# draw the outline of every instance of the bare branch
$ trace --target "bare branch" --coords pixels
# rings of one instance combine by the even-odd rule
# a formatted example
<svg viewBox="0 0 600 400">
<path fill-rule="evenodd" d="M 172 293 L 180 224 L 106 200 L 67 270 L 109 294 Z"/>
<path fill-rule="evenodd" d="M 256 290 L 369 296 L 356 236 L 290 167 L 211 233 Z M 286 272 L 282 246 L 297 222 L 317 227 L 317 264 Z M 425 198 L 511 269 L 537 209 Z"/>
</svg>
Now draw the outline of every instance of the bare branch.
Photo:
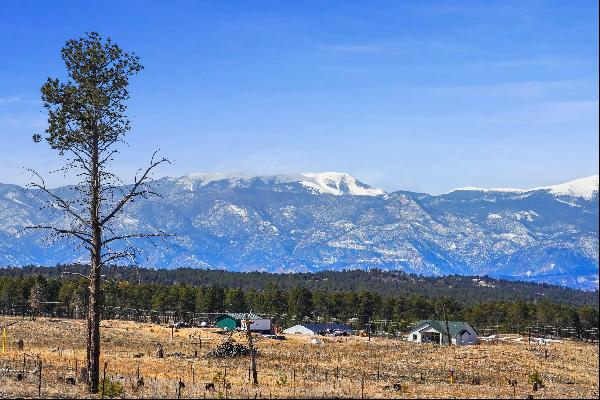
<svg viewBox="0 0 600 400">
<path fill-rule="evenodd" d="M 163 158 L 157 161 L 153 160 L 157 152 L 155 151 L 151 159 L 150 166 L 145 170 L 140 179 L 136 179 L 134 184 L 127 195 L 122 198 L 111 212 L 100 221 L 100 225 L 103 226 L 109 221 L 133 198 L 137 196 L 144 195 L 151 192 L 147 190 L 139 191 L 137 190 L 146 183 L 152 170 L 158 166 L 164 163 L 170 163 L 169 159 Z"/>
<path fill-rule="evenodd" d="M 160 232 L 159 233 L 139 234 L 132 234 L 119 236 L 115 236 L 103 241 L 103 245 L 105 245 L 111 242 L 119 240 L 123 240 L 135 238 L 139 238 L 166 237 L 172 237 L 176 235 Z"/>
<path fill-rule="evenodd" d="M 73 230 L 69 229 L 64 229 L 46 225 L 37 225 L 33 226 L 28 226 L 22 229 L 24 230 L 39 229 L 43 229 L 50 230 L 59 234 L 63 235 L 67 235 L 74 236 L 86 243 L 92 246 L 92 241 L 87 237 L 90 237 L 90 234 L 86 232 Z"/>
<path fill-rule="evenodd" d="M 30 187 L 36 188 L 42 191 L 48 195 L 56 201 L 58 206 L 65 211 L 85 225 L 88 226 L 90 225 L 88 221 L 72 209 L 71 205 L 67 201 L 63 199 L 46 188 L 45 182 L 41 176 L 35 171 L 31 169 L 27 169 L 34 174 L 41 180 L 42 184 L 39 184 L 34 182 L 29 184 Z"/>
</svg>

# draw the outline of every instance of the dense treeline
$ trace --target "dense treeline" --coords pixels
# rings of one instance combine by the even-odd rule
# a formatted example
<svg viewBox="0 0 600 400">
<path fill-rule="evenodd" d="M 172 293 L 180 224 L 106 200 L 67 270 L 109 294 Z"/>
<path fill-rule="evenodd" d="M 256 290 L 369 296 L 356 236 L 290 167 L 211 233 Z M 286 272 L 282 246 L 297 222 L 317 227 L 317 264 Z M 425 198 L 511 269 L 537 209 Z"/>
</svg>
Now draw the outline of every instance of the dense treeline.
<svg viewBox="0 0 600 400">
<path fill-rule="evenodd" d="M 420 319 L 443 319 L 442 308 L 448 315 L 449 319 L 468 321 L 483 333 L 489 327 L 498 326 L 500 332 L 525 331 L 528 326 L 554 326 L 562 329 L 573 328 L 571 334 L 582 337 L 593 327 L 598 327 L 598 307 L 590 305 L 578 306 L 547 301 L 527 302 L 523 300 L 503 301 L 487 301 L 464 305 L 454 299 L 447 297 L 428 298 L 422 295 L 401 295 L 385 296 L 364 290 L 335 291 L 323 289 L 310 289 L 305 286 L 283 287 L 275 283 L 269 283 L 261 290 L 251 288 L 244 290 L 239 287 L 226 287 L 214 285 L 195 286 L 185 283 L 166 285 L 154 283 L 141 283 L 110 279 L 102 284 L 102 302 L 105 306 L 130 308 L 165 312 L 172 311 L 182 316 L 188 313 L 253 312 L 271 316 L 280 324 L 284 326 L 303 320 L 335 320 L 349 322 L 359 329 L 371 321 L 375 329 L 384 329 L 390 331 L 403 331 Z M 70 316 L 85 308 L 85 285 L 83 279 L 63 278 L 32 276 L 0 276 L 0 310 L 26 305 L 29 309 L 56 313 L 67 310 Z"/>
<path fill-rule="evenodd" d="M 195 286 L 240 287 L 246 289 L 262 290 L 267 286 L 275 283 L 286 290 L 300 286 L 313 290 L 318 289 L 337 292 L 365 290 L 385 297 L 392 296 L 410 297 L 418 293 L 428 298 L 450 297 L 461 304 L 476 304 L 486 301 L 511 301 L 520 299 L 530 303 L 546 299 L 553 302 L 577 305 L 599 305 L 598 291 L 590 292 L 553 285 L 479 277 L 454 275 L 439 277 L 429 277 L 393 271 L 369 270 L 325 271 L 313 273 L 302 273 L 280 274 L 260 272 L 232 272 L 217 270 L 182 268 L 170 270 L 121 267 L 107 267 L 103 269 L 106 279 L 124 280 L 138 283 L 153 283 L 167 285 L 183 282 Z M 23 276 L 40 275 L 57 278 L 62 277 L 66 271 L 87 274 L 89 267 L 80 265 L 60 265 L 55 267 L 44 267 L 0 268 L 0 276 Z"/>
</svg>

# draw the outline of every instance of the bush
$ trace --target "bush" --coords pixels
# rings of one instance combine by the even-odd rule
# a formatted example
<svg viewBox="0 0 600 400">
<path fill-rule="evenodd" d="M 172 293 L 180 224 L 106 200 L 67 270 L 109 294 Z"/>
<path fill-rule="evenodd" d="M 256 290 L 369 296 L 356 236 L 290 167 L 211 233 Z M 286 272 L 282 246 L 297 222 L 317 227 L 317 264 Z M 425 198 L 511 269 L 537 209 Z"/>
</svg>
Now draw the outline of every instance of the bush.
<svg viewBox="0 0 600 400">
<path fill-rule="evenodd" d="M 537 370 L 535 371 L 529 375 L 528 380 L 529 383 L 532 384 L 537 384 L 540 388 L 542 385 L 542 380 L 540 375 L 538 371 Z"/>
<path fill-rule="evenodd" d="M 123 384 L 117 381 L 112 381 L 107 378 L 106 377 L 102 383 L 101 381 L 101 389 L 103 397 L 113 398 L 118 397 L 122 395 L 124 389 Z"/>
<path fill-rule="evenodd" d="M 281 374 L 278 378 L 276 382 L 275 382 L 277 386 L 286 386 L 287 384 L 287 375 L 283 374 Z"/>
</svg>

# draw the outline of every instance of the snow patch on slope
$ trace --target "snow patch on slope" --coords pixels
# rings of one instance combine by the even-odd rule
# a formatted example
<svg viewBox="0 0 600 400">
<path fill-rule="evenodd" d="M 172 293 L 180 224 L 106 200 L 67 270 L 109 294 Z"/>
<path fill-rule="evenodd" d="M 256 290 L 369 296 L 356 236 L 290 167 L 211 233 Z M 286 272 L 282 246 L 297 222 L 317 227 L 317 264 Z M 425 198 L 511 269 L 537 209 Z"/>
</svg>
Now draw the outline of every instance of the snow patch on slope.
<svg viewBox="0 0 600 400">
<path fill-rule="evenodd" d="M 346 194 L 362 196 L 376 196 L 386 194 L 383 190 L 376 188 L 372 188 L 358 181 L 351 176 L 345 173 L 334 172 L 312 173 L 302 173 L 301 176 L 309 179 L 301 180 L 300 183 L 304 186 L 310 188 L 320 193 L 330 194 L 338 196 L 341 195 Z"/>
</svg>

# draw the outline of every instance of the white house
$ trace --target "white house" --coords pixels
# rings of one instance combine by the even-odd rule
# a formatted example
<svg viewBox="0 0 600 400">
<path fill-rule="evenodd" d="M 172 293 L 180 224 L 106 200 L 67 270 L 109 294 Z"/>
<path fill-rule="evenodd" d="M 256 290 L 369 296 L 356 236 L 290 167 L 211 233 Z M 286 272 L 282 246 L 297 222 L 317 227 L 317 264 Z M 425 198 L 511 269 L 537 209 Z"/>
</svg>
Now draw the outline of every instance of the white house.
<svg viewBox="0 0 600 400">
<path fill-rule="evenodd" d="M 295 325 L 284 330 L 283 331 L 284 334 L 291 334 L 314 335 L 324 335 L 328 334 L 339 335 L 348 335 L 352 333 L 352 328 L 344 324 L 338 323 L 304 323 L 302 324 Z"/>
<path fill-rule="evenodd" d="M 272 325 L 271 320 L 252 313 L 228 313 L 220 315 L 216 319 L 216 326 L 223 329 L 232 330 L 246 330 L 246 318 L 249 318 L 252 322 L 250 325 L 250 330 L 256 332 L 270 333 L 272 330 Z"/>
<path fill-rule="evenodd" d="M 429 343 L 448 344 L 448 336 L 445 321 L 437 320 L 422 320 L 413 327 L 407 336 L 407 340 L 411 342 L 425 343 Z M 471 325 L 466 322 L 458 321 L 448 321 L 448 326 L 452 343 L 456 345 L 463 345 L 476 344 L 478 341 L 478 335 L 476 331 Z"/>
<path fill-rule="evenodd" d="M 251 331 L 264 332 L 270 332 L 273 330 L 272 323 L 271 319 L 261 317 L 257 315 L 253 314 L 248 314 L 251 321 L 250 328 Z M 245 315 L 241 321 L 241 330 L 247 330 Z"/>
</svg>

